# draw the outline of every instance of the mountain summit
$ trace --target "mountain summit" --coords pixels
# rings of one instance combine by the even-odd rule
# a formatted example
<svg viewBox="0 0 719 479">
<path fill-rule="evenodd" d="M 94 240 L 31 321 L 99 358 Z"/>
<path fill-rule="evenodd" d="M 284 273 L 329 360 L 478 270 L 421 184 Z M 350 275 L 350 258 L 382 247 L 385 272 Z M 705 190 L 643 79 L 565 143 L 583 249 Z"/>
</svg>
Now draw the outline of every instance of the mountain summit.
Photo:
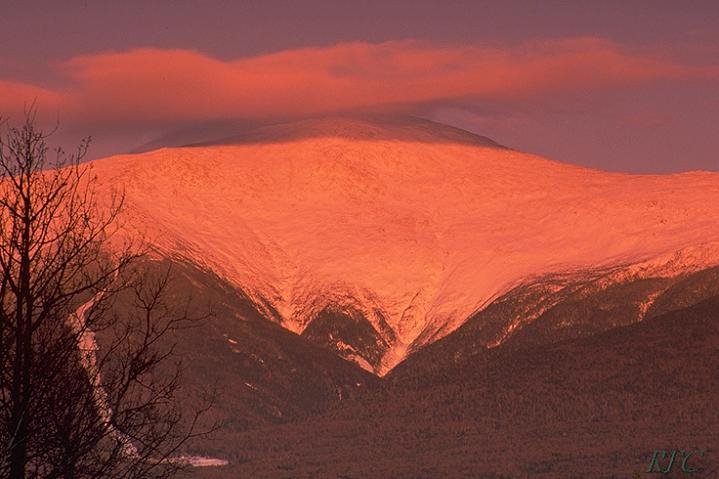
<svg viewBox="0 0 719 479">
<path fill-rule="evenodd" d="M 126 191 L 128 234 L 143 233 L 161 256 L 183 259 L 215 273 L 254 300 L 268 320 L 329 347 L 371 371 L 383 375 L 410 353 L 451 333 L 475 313 L 516 286 L 550 273 L 581 276 L 611 270 L 620 275 L 673 276 L 719 264 L 719 173 L 697 172 L 669 175 L 633 175 L 604 172 L 561 163 L 502 147 L 489 139 L 425 120 L 368 121 L 342 118 L 306 121 L 263 128 L 209 144 L 161 149 L 140 154 L 117 156 L 93 162 L 94 173 L 105 186 L 121 185 Z M 504 335 L 512 334 L 512 325 L 505 327 Z"/>
</svg>

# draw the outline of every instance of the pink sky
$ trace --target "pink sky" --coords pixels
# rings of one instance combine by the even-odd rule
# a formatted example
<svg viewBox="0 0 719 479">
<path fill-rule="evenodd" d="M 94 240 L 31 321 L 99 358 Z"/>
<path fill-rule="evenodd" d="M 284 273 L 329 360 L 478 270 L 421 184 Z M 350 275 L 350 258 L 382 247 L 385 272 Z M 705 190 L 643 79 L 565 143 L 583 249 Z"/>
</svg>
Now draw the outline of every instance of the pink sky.
<svg viewBox="0 0 719 479">
<path fill-rule="evenodd" d="M 395 19 L 394 34 L 381 8 L 371 3 L 339 8 L 336 1 L 324 12 L 315 8 L 297 12 L 293 23 L 278 1 L 252 11 L 218 1 L 211 10 L 206 2 L 153 3 L 147 12 L 129 8 L 88 6 L 80 2 L 64 9 L 42 2 L 17 3 L 11 6 L 0 31 L 0 40 L 11 48 L 0 54 L 0 115 L 16 119 L 33 99 L 46 120 L 61 120 L 57 139 L 69 147 L 82 135 L 94 136 L 93 157 L 130 150 L 171 132 L 225 122 L 268 123 L 329 114 L 382 111 L 423 116 L 469 129 L 512 147 L 543 154 L 559 160 L 612 170 L 661 172 L 719 168 L 719 139 L 714 132 L 719 115 L 719 43 L 705 22 L 717 13 L 710 3 L 689 17 L 660 2 L 638 2 L 624 11 L 612 9 L 581 1 L 584 9 L 551 2 L 543 4 L 556 12 L 554 17 L 520 2 L 500 8 L 492 4 L 482 12 L 472 5 L 440 7 L 441 3 L 415 2 L 415 13 L 403 19 L 395 5 L 383 11 Z M 220 16 L 236 20 L 223 43 L 217 31 Z M 276 32 L 276 38 L 256 33 L 257 21 Z M 236 35 L 250 25 L 251 44 Z M 574 27 L 553 26 L 557 15 Z M 657 21 L 664 19 L 664 33 L 656 34 Z M 375 16 L 384 27 L 370 26 L 372 12 Z M 337 24 L 354 25 L 343 34 Z M 517 25 L 533 20 L 527 32 Z M 314 39 L 305 23 L 314 24 Z M 587 17 L 593 11 L 598 28 Z M 76 28 L 62 23 L 72 20 Z"/>
</svg>

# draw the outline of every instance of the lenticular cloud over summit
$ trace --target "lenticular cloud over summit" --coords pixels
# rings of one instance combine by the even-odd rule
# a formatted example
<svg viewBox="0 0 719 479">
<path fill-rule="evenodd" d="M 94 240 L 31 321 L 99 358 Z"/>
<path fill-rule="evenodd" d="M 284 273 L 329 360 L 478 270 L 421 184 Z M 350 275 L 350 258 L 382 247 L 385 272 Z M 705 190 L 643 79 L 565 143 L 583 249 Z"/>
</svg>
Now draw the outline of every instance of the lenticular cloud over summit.
<svg viewBox="0 0 719 479">
<path fill-rule="evenodd" d="M 528 43 L 510 48 L 475 45 L 435 45 L 422 41 L 359 42 L 289 50 L 243 58 L 221 60 L 194 50 L 145 48 L 116 52 L 106 52 L 74 57 L 61 63 L 55 72 L 65 78 L 61 87 L 0 80 L 0 103 L 7 109 L 21 111 L 28 98 L 35 97 L 44 110 L 60 111 L 73 122 L 106 124 L 126 128 L 130 126 L 179 124 L 222 118 L 248 118 L 297 117 L 366 108 L 425 109 L 430 105 L 463 101 L 532 99 L 561 90 L 602 89 L 660 79 L 676 79 L 715 75 L 715 70 L 688 66 L 649 55 L 627 52 L 619 45 L 604 39 L 588 37 Z"/>
</svg>

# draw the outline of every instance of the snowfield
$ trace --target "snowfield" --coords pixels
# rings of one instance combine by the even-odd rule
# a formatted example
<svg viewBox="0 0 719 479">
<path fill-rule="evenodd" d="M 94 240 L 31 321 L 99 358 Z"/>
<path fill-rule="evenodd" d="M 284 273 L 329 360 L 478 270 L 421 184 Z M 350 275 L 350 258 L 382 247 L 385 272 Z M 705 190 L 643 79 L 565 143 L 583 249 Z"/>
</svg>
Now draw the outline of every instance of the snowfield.
<svg viewBox="0 0 719 479">
<path fill-rule="evenodd" d="M 719 173 L 695 172 L 671 175 L 634 175 L 603 172 L 564 164 L 508 149 L 446 140 L 437 124 L 437 142 L 426 131 L 426 122 L 414 142 L 409 127 L 398 140 L 387 135 L 347 135 L 335 133 L 369 128 L 364 123 L 346 120 L 338 129 L 272 141 L 267 139 L 237 144 L 163 149 L 141 154 L 113 157 L 93 162 L 94 173 L 104 187 L 123 186 L 127 193 L 126 234 L 142 233 L 162 254 L 184 257 L 221 275 L 267 306 L 265 313 L 292 331 L 301 332 L 318 311 L 330 303 L 358 308 L 375 326 L 384 318 L 396 336 L 379 372 L 386 372 L 404 357 L 410 344 L 429 343 L 452 332 L 474 312 L 519 283 L 546 273 L 580 271 L 623 266 L 624 273 L 671 276 L 719 263 Z"/>
</svg>

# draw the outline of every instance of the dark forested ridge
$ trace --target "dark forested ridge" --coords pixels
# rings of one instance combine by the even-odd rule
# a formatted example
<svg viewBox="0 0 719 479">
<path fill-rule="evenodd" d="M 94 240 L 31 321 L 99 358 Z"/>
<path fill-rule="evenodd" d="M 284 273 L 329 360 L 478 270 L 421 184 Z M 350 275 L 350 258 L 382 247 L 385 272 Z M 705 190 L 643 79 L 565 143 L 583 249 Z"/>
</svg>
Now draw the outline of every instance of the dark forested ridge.
<svg viewBox="0 0 719 479">
<path fill-rule="evenodd" d="M 484 347 L 482 332 L 502 314 L 523 310 L 518 301 L 534 302 L 542 295 L 513 293 L 486 310 L 483 328 L 479 314 L 450 336 L 417 352 L 382 380 L 262 318 L 250 300 L 216 278 L 187 266 L 174 266 L 178 272 L 177 293 L 200 292 L 215 304 L 215 318 L 176 337 L 192 387 L 215 384 L 220 394 L 214 416 L 223 422 L 214 438 L 189 445 L 189 452 L 229 459 L 229 466 L 195 469 L 187 474 L 197 478 L 264 477 L 426 478 L 465 477 L 628 477 L 647 468 L 653 449 L 705 450 L 696 466 L 719 466 L 719 374 L 719 295 L 716 290 L 716 268 L 674 279 L 646 279 L 578 292 L 579 286 L 567 289 L 562 298 L 496 348 Z M 649 295 L 654 303 L 639 307 Z"/>
</svg>

